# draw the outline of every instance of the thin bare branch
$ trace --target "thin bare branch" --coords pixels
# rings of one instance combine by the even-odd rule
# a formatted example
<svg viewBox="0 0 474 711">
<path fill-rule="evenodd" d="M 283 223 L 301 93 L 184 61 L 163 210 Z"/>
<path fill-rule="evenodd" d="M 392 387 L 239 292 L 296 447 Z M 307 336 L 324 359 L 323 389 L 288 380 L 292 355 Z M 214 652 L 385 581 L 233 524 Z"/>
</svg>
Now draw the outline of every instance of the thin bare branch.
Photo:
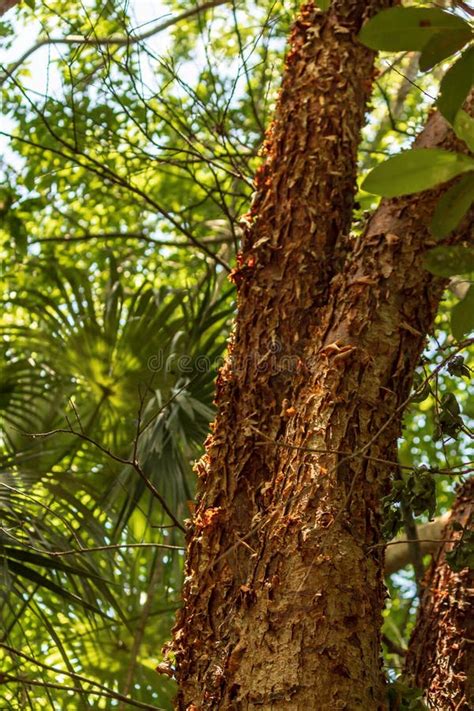
<svg viewBox="0 0 474 711">
<path fill-rule="evenodd" d="M 160 503 L 166 513 L 177 527 L 182 531 L 186 533 L 186 530 L 170 509 L 163 497 L 143 471 L 137 459 L 128 459 L 118 456 L 95 440 L 81 432 L 79 432 L 71 428 L 58 428 L 47 432 L 37 433 L 30 433 L 22 432 L 22 434 L 33 439 L 38 438 L 46 438 L 58 434 L 66 434 L 73 435 L 89 443 L 110 458 L 122 464 L 130 466 L 135 470 L 152 494 Z"/>
<path fill-rule="evenodd" d="M 100 697 L 120 700 L 133 707 L 156 711 L 164 711 L 163 707 L 157 707 L 148 703 L 144 703 L 110 690 L 106 691 L 102 691 L 90 689 L 85 692 L 83 688 L 69 686 L 26 678 L 3 673 L 0 673 L 0 684 L 5 684 L 9 682 L 16 682 L 24 684 L 28 686 L 37 686 L 45 688 L 89 694 Z M 57 670 L 61 674 L 68 674 L 75 679 L 79 679 L 79 675 L 69 673 L 63 670 Z M 88 683 L 92 684 L 95 683 L 88 679 L 83 679 Z"/>
<path fill-rule="evenodd" d="M 125 241 L 131 239 L 138 240 L 148 244 L 152 244 L 158 247 L 163 247 L 186 248 L 196 245 L 189 241 L 183 241 L 155 239 L 142 232 L 111 232 L 109 233 L 100 233 L 96 234 L 90 233 L 79 235 L 66 234 L 58 237 L 52 237 L 34 238 L 30 239 L 30 244 L 37 243 L 62 243 L 67 244 L 92 241 L 103 241 L 120 239 Z M 199 243 L 206 244 L 213 244 L 218 245 L 232 242 L 232 236 L 223 236 L 221 237 L 210 237 L 201 239 Z"/>
<path fill-rule="evenodd" d="M 124 46 L 128 47 L 139 43 L 181 22 L 210 9 L 229 3 L 230 0 L 211 0 L 162 22 L 141 34 L 113 35 L 106 37 L 85 37 L 81 35 L 69 35 L 62 37 L 45 37 L 40 39 L 26 50 L 17 60 L 6 68 L 4 75 L 0 77 L 0 85 L 24 63 L 28 57 L 44 46 L 55 45 L 80 45 L 102 47 L 112 46 L 117 47 Z M 5 0 L 0 3 L 0 16 L 17 2 L 19 0 Z"/>
</svg>

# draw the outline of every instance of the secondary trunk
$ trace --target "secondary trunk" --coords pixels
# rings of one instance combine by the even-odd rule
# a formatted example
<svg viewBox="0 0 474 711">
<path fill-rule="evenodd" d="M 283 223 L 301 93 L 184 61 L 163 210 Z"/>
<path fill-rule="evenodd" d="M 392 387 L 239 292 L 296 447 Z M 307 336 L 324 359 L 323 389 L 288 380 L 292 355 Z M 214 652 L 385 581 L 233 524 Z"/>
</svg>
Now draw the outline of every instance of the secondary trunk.
<svg viewBox="0 0 474 711">
<path fill-rule="evenodd" d="M 217 397 L 218 413 L 204 459 L 196 466 L 200 479 L 199 501 L 189 531 L 183 608 L 178 618 L 173 644 L 179 688 L 178 708 L 189 711 L 225 709 L 333 710 L 384 709 L 385 697 L 379 657 L 380 622 L 385 592 L 382 579 L 383 551 L 379 545 L 379 502 L 388 479 L 402 411 L 425 338 L 433 322 L 443 285 L 422 269 L 421 256 L 430 238 L 426 227 L 440 191 L 383 203 L 358 244 L 347 243 L 355 181 L 357 144 L 371 82 L 373 56 L 353 39 L 365 16 L 389 3 L 332 2 L 331 11 L 323 15 L 310 4 L 304 6 L 293 30 L 276 117 L 266 144 L 267 160 L 256 181 L 257 189 L 235 279 L 238 289 L 238 312 L 228 360 L 218 376 Z M 449 146 L 453 140 L 446 122 L 434 115 L 419 143 Z"/>
<path fill-rule="evenodd" d="M 437 558 L 433 563 L 427 574 L 417 622 L 411 639 L 406 662 L 406 673 L 416 686 L 426 690 L 426 699 L 430 708 L 440 711 L 467 711 L 474 707 L 474 598 L 472 570 L 466 567 L 457 572 L 453 571 L 446 561 L 446 553 L 453 549 L 454 542 L 444 544 Z M 457 541 L 462 533 L 451 526 L 455 522 L 472 529 L 474 510 L 474 482 L 472 478 L 459 492 L 443 537 L 448 541 Z"/>
</svg>

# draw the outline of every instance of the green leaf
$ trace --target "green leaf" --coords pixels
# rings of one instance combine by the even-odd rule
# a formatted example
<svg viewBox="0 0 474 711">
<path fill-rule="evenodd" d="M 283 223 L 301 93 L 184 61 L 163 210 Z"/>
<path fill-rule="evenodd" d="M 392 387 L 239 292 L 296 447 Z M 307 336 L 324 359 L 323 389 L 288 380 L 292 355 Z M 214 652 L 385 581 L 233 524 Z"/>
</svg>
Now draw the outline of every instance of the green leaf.
<svg viewBox="0 0 474 711">
<path fill-rule="evenodd" d="M 464 141 L 470 150 L 470 151 L 474 152 L 474 119 L 467 114 L 464 110 L 460 110 L 456 115 L 453 127 L 456 134 L 460 139 Z"/>
<path fill-rule="evenodd" d="M 431 520 L 436 509 L 436 487 L 433 475 L 428 469 L 422 466 L 414 470 L 408 478 L 406 485 L 406 496 L 415 516 L 419 516 L 426 511 Z"/>
<path fill-rule="evenodd" d="M 44 567 L 54 571 L 61 571 L 86 578 L 94 579 L 100 582 L 105 582 L 101 576 L 91 572 L 82 567 L 70 565 L 48 555 L 48 550 L 41 554 L 27 550 L 21 547 L 17 547 L 6 545 L 2 545 L 2 554 L 10 561 L 15 559 L 23 563 L 28 562 L 38 566 Z"/>
<path fill-rule="evenodd" d="M 474 330 L 474 288 L 471 286 L 462 300 L 453 307 L 451 314 L 451 328 L 453 336 L 459 341 Z"/>
<path fill-rule="evenodd" d="M 413 383 L 413 388 L 414 394 L 411 395 L 411 401 L 415 403 L 421 402 L 427 399 L 431 393 L 431 389 L 429 381 L 422 377 L 420 373 L 415 372 Z"/>
<path fill-rule="evenodd" d="M 30 8 L 34 10 L 35 8 L 36 0 L 25 0 L 26 3 Z"/>
<path fill-rule="evenodd" d="M 426 71 L 430 69 L 435 65 L 464 47 L 465 44 L 470 41 L 472 35 L 469 28 L 446 30 L 432 36 L 424 47 L 419 60 L 419 67 L 421 71 Z"/>
<path fill-rule="evenodd" d="M 392 197 L 419 192 L 443 183 L 460 174 L 474 169 L 474 159 L 463 154 L 432 148 L 423 148 L 410 150 L 392 157 L 371 171 L 362 184 L 363 190 L 387 197 Z"/>
<path fill-rule="evenodd" d="M 317 5 L 321 10 L 325 11 L 329 9 L 331 2 L 331 0 L 317 0 Z"/>
<path fill-rule="evenodd" d="M 387 692 L 389 703 L 389 711 L 426 711 L 427 708 L 423 701 L 423 691 L 417 688 L 411 687 L 400 679 L 389 684 Z"/>
<path fill-rule="evenodd" d="M 108 618 L 108 615 L 100 610 L 96 605 L 92 605 L 80 596 L 70 592 L 63 586 L 57 584 L 44 575 L 31 568 L 9 558 L 8 565 L 9 569 L 15 573 L 43 588 L 47 589 L 56 594 L 63 599 L 81 606 L 85 609 L 98 614 L 102 617 Z"/>
<path fill-rule="evenodd" d="M 438 202 L 431 223 L 431 231 L 436 238 L 439 239 L 446 237 L 456 228 L 470 207 L 474 199 L 474 173 L 469 173 L 461 178 L 455 185 L 451 186 Z"/>
<path fill-rule="evenodd" d="M 459 17 L 437 8 L 394 7 L 384 10 L 377 14 L 364 25 L 358 37 L 361 42 L 372 49 L 389 51 L 422 50 L 432 37 L 443 31 L 456 30 L 470 31 L 469 24 Z"/>
<path fill-rule="evenodd" d="M 434 434 L 434 440 L 436 441 L 445 437 L 456 439 L 463 425 L 463 420 L 461 416 L 461 409 L 455 395 L 451 392 L 445 392 L 441 399 L 440 408 L 436 416 L 436 426 Z"/>
<path fill-rule="evenodd" d="M 469 248 L 461 246 L 440 246 L 430 250 L 425 254 L 424 261 L 425 268 L 436 276 L 447 277 L 468 273 L 474 270 L 474 247 Z"/>
<path fill-rule="evenodd" d="M 441 401 L 441 410 L 444 410 L 448 412 L 453 416 L 460 415 L 461 409 L 455 395 L 450 392 L 443 394 Z"/>
<path fill-rule="evenodd" d="M 15 382 L 5 381 L 7 382 L 0 382 L 0 410 L 5 409 L 9 406 L 10 402 L 15 391 Z"/>
<path fill-rule="evenodd" d="M 447 72 L 443 78 L 440 85 L 440 94 L 437 102 L 437 106 L 439 110 L 448 121 L 452 124 L 459 109 L 462 105 L 467 96 L 471 86 L 474 75 L 474 47 L 469 47 L 461 56 L 457 61 Z"/>
<path fill-rule="evenodd" d="M 452 357 L 448 363 L 447 368 L 448 372 L 452 375 L 458 377 L 465 377 L 470 378 L 471 373 L 471 369 L 465 363 L 464 357 L 460 355 L 457 355 Z"/>
</svg>

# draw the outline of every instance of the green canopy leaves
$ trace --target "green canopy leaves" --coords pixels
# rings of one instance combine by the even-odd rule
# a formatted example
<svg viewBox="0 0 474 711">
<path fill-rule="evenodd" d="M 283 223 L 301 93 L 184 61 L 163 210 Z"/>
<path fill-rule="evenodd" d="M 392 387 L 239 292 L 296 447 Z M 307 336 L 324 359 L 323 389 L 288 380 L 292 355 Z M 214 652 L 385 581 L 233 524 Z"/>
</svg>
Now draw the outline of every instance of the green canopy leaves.
<svg viewBox="0 0 474 711">
<path fill-rule="evenodd" d="M 381 11 L 366 23 L 359 34 L 359 40 L 372 49 L 389 51 L 412 50 L 424 50 L 421 55 L 420 66 L 424 64 L 426 69 L 461 47 L 472 37 L 472 32 L 468 23 L 462 18 L 435 7 L 395 7 Z"/>
<path fill-rule="evenodd" d="M 474 170 L 474 159 L 469 156 L 440 149 L 421 148 L 411 150 L 393 157 L 381 164 L 368 175 L 362 184 L 362 189 L 387 197 L 394 197 L 414 193 L 434 187 L 455 177 L 460 174 Z"/>
</svg>

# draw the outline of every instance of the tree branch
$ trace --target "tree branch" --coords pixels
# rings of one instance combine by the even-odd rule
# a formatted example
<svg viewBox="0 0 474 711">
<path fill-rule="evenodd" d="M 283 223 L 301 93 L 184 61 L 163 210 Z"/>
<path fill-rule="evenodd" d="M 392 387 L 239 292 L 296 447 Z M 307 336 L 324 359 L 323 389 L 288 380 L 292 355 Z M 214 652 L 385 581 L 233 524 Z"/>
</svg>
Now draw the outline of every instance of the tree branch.
<svg viewBox="0 0 474 711">
<path fill-rule="evenodd" d="M 128 704 L 135 707 L 145 709 L 149 711 L 164 711 L 161 707 L 157 707 L 131 698 L 110 690 L 106 691 L 102 691 L 90 689 L 85 692 L 81 687 L 74 687 L 61 684 L 35 680 L 30 678 L 15 676 L 8 674 L 0 673 L 0 684 L 5 684 L 9 682 L 15 682 L 23 684 L 27 686 L 35 686 L 52 689 L 81 693 L 85 693 L 99 697 L 119 700 L 124 701 Z M 77 680 L 80 675 L 69 673 L 61 669 L 60 674 L 67 674 Z M 99 686 L 88 679 L 87 682 Z"/>
<path fill-rule="evenodd" d="M 134 239 L 159 247 L 171 247 L 180 248 L 195 247 L 196 245 L 190 241 L 182 241 L 155 239 L 142 232 L 111 232 L 95 234 L 90 233 L 79 235 L 66 234 L 58 237 L 42 237 L 30 239 L 28 244 L 39 243 L 63 243 L 67 244 L 74 243 L 92 241 L 92 240 L 103 241 L 114 239 L 119 239 L 123 240 Z M 218 245 L 232 242 L 232 235 L 228 235 L 219 237 L 209 237 L 201 239 L 199 244 L 214 245 Z"/>
<path fill-rule="evenodd" d="M 209 0 L 209 1 L 190 9 L 155 26 L 145 32 L 135 35 L 112 35 L 108 37 L 84 37 L 80 35 L 70 35 L 63 37 L 46 37 L 39 40 L 25 51 L 17 60 L 7 67 L 4 75 L 0 77 L 0 85 L 22 65 L 24 61 L 42 47 L 53 45 L 81 45 L 101 47 L 106 46 L 112 46 L 116 47 L 125 46 L 129 47 L 139 43 L 181 22 L 209 9 L 228 3 L 231 0 Z M 0 3 L 0 16 L 17 2 L 19 0 L 6 0 Z"/>
<path fill-rule="evenodd" d="M 196 238 L 190 230 L 183 225 L 169 212 L 165 209 L 144 191 L 128 182 L 127 179 L 115 173 L 97 160 L 79 151 L 62 138 L 57 132 L 53 130 L 43 114 L 37 110 L 38 115 L 42 118 L 50 134 L 67 150 L 71 151 L 70 155 L 65 151 L 50 147 L 43 146 L 18 135 L 14 135 L 0 130 L 0 135 L 8 138 L 17 140 L 24 144 L 50 152 L 72 162 L 98 176 L 109 183 L 120 187 L 140 197 L 151 206 L 189 240 L 192 245 L 198 248 L 227 271 L 231 271 L 229 265 Z M 84 158 L 85 162 L 81 161 L 79 157 Z"/>
</svg>

